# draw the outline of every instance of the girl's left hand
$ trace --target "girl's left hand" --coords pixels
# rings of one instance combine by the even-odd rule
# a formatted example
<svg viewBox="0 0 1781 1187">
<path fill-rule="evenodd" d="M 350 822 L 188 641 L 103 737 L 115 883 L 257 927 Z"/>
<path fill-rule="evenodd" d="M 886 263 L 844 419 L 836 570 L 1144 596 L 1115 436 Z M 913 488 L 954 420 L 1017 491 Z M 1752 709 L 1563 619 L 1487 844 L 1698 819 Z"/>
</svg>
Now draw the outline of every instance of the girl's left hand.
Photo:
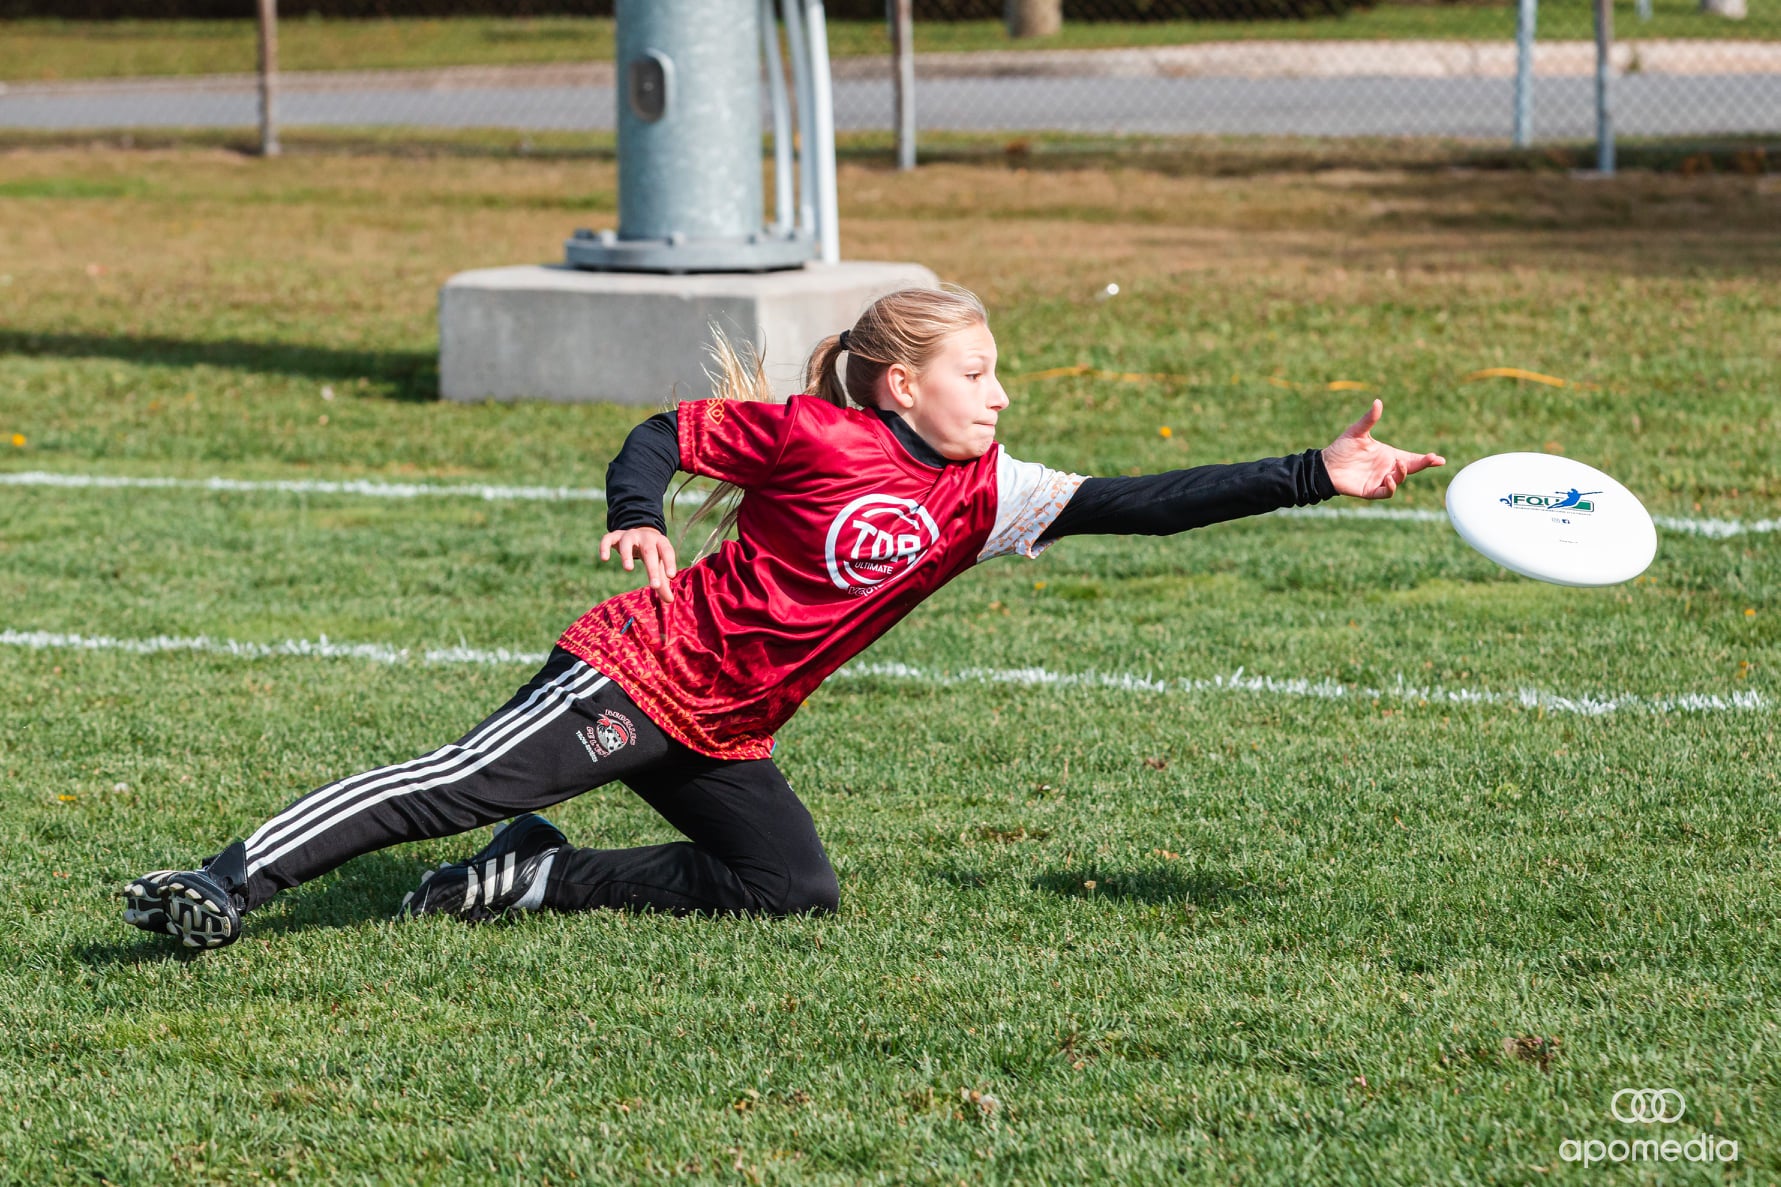
<svg viewBox="0 0 1781 1187">
<path fill-rule="evenodd" d="M 675 599 L 670 581 L 678 570 L 672 542 L 654 527 L 644 526 L 605 533 L 600 543 L 600 561 L 608 561 L 615 547 L 626 572 L 634 571 L 634 555 L 642 560 L 649 579 L 647 586 L 655 591 L 664 603 L 672 603 Z"/>
<path fill-rule="evenodd" d="M 1383 402 L 1376 399 L 1367 413 L 1321 452 L 1327 471 L 1337 493 L 1368 499 L 1390 498 L 1407 476 L 1430 466 L 1444 466 L 1444 457 L 1433 453 L 1413 454 L 1376 440 L 1369 433 L 1382 417 Z"/>
</svg>

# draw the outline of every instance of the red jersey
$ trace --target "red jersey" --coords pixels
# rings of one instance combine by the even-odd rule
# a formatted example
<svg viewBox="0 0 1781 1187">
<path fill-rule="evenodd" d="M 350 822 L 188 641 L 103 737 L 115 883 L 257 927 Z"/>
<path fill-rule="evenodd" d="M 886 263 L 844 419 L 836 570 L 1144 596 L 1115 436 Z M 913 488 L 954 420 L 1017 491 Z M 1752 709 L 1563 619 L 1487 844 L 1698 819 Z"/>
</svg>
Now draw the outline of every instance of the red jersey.
<svg viewBox="0 0 1781 1187">
<path fill-rule="evenodd" d="M 683 403 L 678 410 L 680 469 L 743 487 L 736 537 L 671 580 L 675 601 L 665 604 L 647 587 L 619 595 L 591 609 L 569 628 L 558 644 L 616 681 L 662 730 L 697 752 L 720 758 L 766 758 L 775 731 L 828 676 L 892 627 L 926 597 L 973 564 L 1002 554 L 1039 555 L 1041 535 L 1068 503 L 1082 477 L 1009 458 L 997 444 L 976 460 L 935 466 L 915 458 L 874 411 L 838 408 L 819 397 L 795 396 L 783 404 L 718 399 Z"/>
</svg>

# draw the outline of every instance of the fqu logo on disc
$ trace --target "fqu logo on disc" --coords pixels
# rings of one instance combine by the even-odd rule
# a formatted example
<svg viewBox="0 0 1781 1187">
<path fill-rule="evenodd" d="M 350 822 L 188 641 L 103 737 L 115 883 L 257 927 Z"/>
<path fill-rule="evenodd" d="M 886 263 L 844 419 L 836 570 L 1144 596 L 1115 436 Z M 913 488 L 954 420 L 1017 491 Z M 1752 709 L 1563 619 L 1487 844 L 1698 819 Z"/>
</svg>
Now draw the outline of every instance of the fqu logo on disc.
<svg viewBox="0 0 1781 1187">
<path fill-rule="evenodd" d="M 889 495 L 872 494 L 860 497 L 842 509 L 830 526 L 825 547 L 827 570 L 835 586 L 857 595 L 867 594 L 912 566 L 938 540 L 938 529 L 930 514 L 918 502 Z"/>
<path fill-rule="evenodd" d="M 1581 491 L 1574 487 L 1567 490 L 1546 495 L 1539 494 L 1515 493 L 1499 498 L 1499 502 L 1516 510 L 1570 511 L 1579 514 L 1592 514 L 1596 504 L 1588 497 L 1604 493 L 1600 491 Z"/>
</svg>

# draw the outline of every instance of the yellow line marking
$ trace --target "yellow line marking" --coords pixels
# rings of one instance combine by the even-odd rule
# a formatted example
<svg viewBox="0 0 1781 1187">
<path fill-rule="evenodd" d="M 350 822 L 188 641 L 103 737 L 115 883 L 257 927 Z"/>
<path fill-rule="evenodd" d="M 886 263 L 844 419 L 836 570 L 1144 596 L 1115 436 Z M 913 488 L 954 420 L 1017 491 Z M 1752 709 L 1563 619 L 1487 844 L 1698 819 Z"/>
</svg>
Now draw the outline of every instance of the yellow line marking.
<svg viewBox="0 0 1781 1187">
<path fill-rule="evenodd" d="M 1525 380 L 1559 388 L 1574 386 L 1571 382 L 1561 378 L 1518 368 L 1501 367 L 1481 370 L 1465 375 L 1463 380 L 1470 381 L 1491 378 L 1508 378 Z"/>
</svg>

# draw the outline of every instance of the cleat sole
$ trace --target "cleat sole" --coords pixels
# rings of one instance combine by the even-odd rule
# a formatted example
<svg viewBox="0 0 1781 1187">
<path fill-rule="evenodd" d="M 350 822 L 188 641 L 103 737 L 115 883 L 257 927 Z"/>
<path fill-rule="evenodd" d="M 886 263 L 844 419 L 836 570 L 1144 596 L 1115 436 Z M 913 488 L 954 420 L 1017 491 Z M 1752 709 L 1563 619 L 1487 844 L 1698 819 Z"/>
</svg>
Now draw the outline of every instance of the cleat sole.
<svg viewBox="0 0 1781 1187">
<path fill-rule="evenodd" d="M 213 892 L 217 888 L 202 870 L 179 876 L 163 870 L 133 882 L 125 889 L 123 919 L 129 925 L 171 937 L 187 948 L 209 949 L 225 946 L 238 938 L 241 928 L 239 913 L 232 903 L 218 898 Z M 189 884 L 187 878 L 202 878 L 198 886 Z"/>
</svg>

